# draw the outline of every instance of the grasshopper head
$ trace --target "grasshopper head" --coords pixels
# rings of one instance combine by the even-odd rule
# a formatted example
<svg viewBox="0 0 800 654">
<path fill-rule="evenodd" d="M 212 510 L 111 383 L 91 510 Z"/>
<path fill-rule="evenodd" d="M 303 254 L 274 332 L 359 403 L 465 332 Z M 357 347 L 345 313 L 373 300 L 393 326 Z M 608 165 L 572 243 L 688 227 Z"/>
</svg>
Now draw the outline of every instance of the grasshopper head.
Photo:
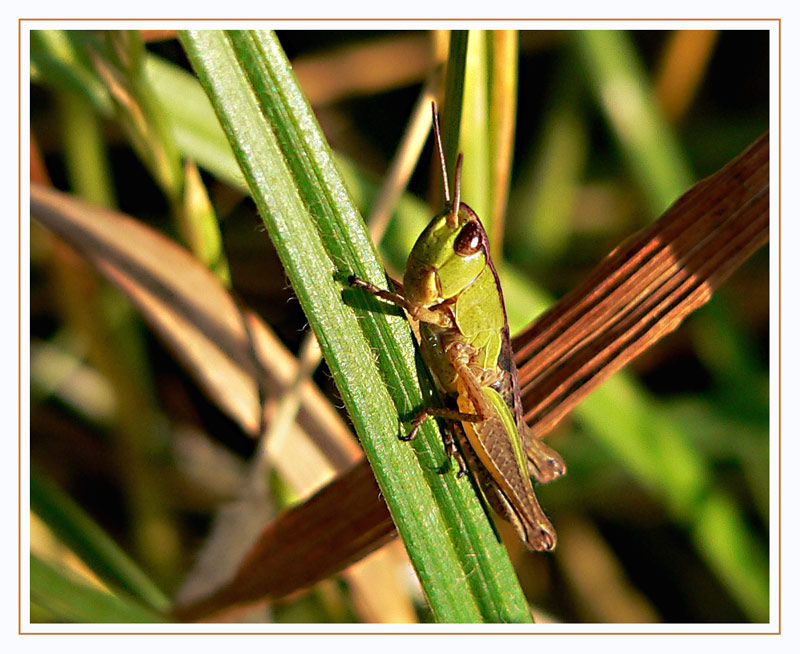
<svg viewBox="0 0 800 654">
<path fill-rule="evenodd" d="M 458 154 L 454 180 L 454 196 L 451 200 L 448 184 L 448 179 L 436 105 L 432 103 L 434 133 L 441 166 L 446 210 L 433 218 L 417 240 L 407 261 L 403 284 L 405 298 L 413 304 L 427 308 L 445 301 L 457 298 L 460 293 L 471 284 L 485 268 L 488 258 L 488 237 L 475 211 L 460 201 L 462 156 Z"/>
<path fill-rule="evenodd" d="M 408 258 L 403 283 L 405 296 L 410 302 L 426 307 L 454 298 L 473 282 L 486 266 L 488 243 L 487 235 L 478 217 L 465 203 L 460 203 L 460 209 L 457 214 L 449 209 L 433 219 L 417 240 Z"/>
</svg>

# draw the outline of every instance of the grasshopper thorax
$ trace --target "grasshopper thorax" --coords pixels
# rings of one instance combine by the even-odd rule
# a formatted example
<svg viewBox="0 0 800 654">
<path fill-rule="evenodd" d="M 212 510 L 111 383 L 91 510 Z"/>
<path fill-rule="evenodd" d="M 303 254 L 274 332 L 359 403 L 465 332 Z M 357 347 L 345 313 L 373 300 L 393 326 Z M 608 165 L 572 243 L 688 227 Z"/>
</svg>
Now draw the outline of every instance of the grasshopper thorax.
<svg viewBox="0 0 800 654">
<path fill-rule="evenodd" d="M 433 218 L 417 240 L 408 258 L 403 283 L 405 296 L 412 303 L 427 307 L 455 298 L 477 278 L 487 264 L 488 239 L 485 231 L 476 213 L 464 203 L 460 203 L 460 209 L 455 217 L 450 209 Z"/>
</svg>

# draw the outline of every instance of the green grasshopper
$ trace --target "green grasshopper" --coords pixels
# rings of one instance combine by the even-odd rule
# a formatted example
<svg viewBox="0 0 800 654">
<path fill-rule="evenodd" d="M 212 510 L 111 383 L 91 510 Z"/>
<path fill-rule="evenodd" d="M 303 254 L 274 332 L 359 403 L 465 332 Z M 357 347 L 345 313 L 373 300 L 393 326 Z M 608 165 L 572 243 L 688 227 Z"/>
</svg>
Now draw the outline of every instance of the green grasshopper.
<svg viewBox="0 0 800 654">
<path fill-rule="evenodd" d="M 549 482 L 566 472 L 562 457 L 531 434 L 524 421 L 516 368 L 513 359 L 502 290 L 490 253 L 487 234 L 475 211 L 460 201 L 461 153 L 457 159 L 454 182 L 454 197 L 451 201 L 436 108 L 433 104 L 434 130 L 444 182 L 445 210 L 433 218 L 414 245 L 407 262 L 402 285 L 395 282 L 395 292 L 385 291 L 353 275 L 349 284 L 402 307 L 419 325 L 421 351 L 445 399 L 446 407 L 426 407 L 413 418 L 411 432 L 401 440 L 412 440 L 427 417 L 439 417 L 453 421 L 453 430 L 444 432 L 445 449 L 459 464 L 459 478 L 470 468 L 491 508 L 512 524 L 529 550 L 550 551 L 556 546 L 556 532 L 540 507 L 530 479 L 530 473 L 540 482 Z"/>
</svg>

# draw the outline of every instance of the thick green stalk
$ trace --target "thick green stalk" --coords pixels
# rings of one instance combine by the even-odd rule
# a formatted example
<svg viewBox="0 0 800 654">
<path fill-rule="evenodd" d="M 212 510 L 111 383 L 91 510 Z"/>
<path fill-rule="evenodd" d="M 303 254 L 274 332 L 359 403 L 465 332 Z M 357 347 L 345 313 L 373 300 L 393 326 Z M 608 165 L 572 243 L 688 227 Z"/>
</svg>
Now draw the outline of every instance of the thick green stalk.
<svg viewBox="0 0 800 654">
<path fill-rule="evenodd" d="M 385 277 L 364 224 L 353 205 L 310 108 L 302 94 L 274 34 L 266 32 L 230 32 L 190 31 L 181 35 L 185 49 L 220 118 L 274 244 L 321 347 L 436 618 L 445 622 L 529 622 L 530 614 L 504 549 L 500 545 L 468 480 L 457 478 L 448 464 L 436 425 L 428 423 L 412 446 L 397 439 L 408 428 L 403 424 L 424 402 L 410 330 L 398 312 L 348 288 L 346 280 L 351 273 L 385 286 Z M 421 376 L 427 394 L 431 388 L 427 374 Z"/>
</svg>

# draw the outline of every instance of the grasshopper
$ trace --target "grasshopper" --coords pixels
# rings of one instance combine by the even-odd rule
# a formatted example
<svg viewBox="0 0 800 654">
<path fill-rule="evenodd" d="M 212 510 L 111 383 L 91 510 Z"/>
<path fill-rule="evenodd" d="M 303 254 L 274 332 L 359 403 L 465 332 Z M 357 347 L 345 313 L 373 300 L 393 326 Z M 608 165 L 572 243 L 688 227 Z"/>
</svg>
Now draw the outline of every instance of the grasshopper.
<svg viewBox="0 0 800 654">
<path fill-rule="evenodd" d="M 470 468 L 488 504 L 495 512 L 514 526 L 522 541 L 530 550 L 551 551 L 556 545 L 556 532 L 539 505 L 530 478 L 531 473 L 539 482 L 548 482 L 562 475 L 566 469 L 560 455 L 533 436 L 524 420 L 516 369 L 511 348 L 503 295 L 489 249 L 488 236 L 477 214 L 460 199 L 462 154 L 458 155 L 454 179 L 454 196 L 451 200 L 436 107 L 433 103 L 434 132 L 443 176 L 445 210 L 433 218 L 416 242 L 408 258 L 402 284 L 396 282 L 394 293 L 351 275 L 350 284 L 403 308 L 419 325 L 421 354 L 434 376 L 447 406 L 423 408 L 412 420 L 412 430 L 402 440 L 413 440 L 425 418 L 440 417 L 453 422 L 453 430 L 444 430 L 445 451 L 459 462 L 459 478 Z"/>
</svg>

